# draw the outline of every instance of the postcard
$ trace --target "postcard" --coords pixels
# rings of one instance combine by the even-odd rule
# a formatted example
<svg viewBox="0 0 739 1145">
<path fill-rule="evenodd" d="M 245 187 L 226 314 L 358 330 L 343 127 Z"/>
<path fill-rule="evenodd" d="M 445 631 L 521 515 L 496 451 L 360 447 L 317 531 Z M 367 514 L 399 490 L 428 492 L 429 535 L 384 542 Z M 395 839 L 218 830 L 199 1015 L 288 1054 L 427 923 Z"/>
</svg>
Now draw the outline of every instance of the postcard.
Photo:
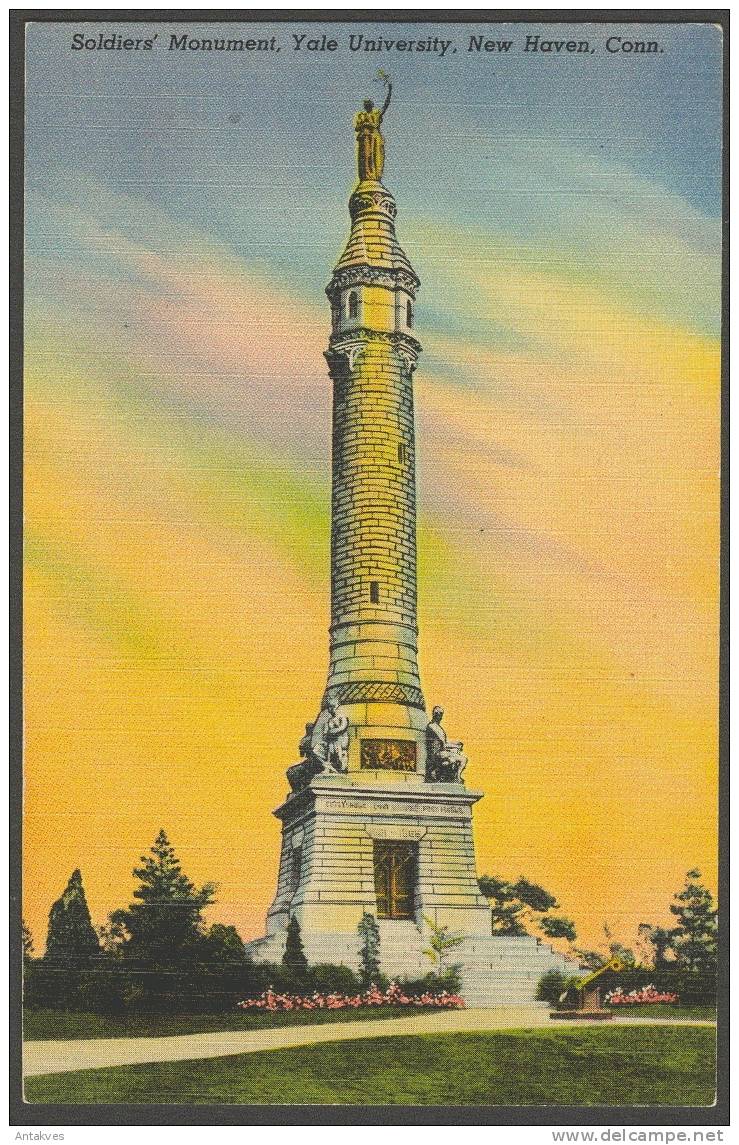
<svg viewBox="0 0 739 1145">
<path fill-rule="evenodd" d="M 161 1124 L 278 1122 L 300 1106 L 307 1122 L 407 1119 L 557 1124 L 600 1109 L 606 1122 L 713 1124 L 722 1116 L 718 841 L 722 366 L 723 74 L 725 15 L 680 13 L 471 15 L 145 12 L 16 13 L 24 66 L 23 623 L 22 865 L 23 1081 L 15 1116 L 29 1124 L 136 1123 L 155 1105 Z"/>
</svg>

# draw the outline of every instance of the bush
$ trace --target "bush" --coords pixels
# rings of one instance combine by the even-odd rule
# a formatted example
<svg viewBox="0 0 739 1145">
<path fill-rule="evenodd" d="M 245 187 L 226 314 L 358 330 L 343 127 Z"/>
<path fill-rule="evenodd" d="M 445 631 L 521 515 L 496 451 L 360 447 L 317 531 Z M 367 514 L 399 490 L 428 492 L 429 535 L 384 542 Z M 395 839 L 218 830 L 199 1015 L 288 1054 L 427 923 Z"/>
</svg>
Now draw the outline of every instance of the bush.
<svg viewBox="0 0 739 1145">
<path fill-rule="evenodd" d="M 26 966 L 24 977 L 24 1004 L 31 1009 L 77 1010 L 102 1014 L 114 1014 L 126 1011 L 140 1013 L 229 1012 L 238 1000 L 250 994 L 259 994 L 275 977 L 272 967 L 257 967 L 246 961 L 211 965 L 198 963 L 187 966 L 151 967 L 114 958 L 101 957 L 96 965 L 88 969 L 77 969 L 57 960 L 35 959 Z"/>
<path fill-rule="evenodd" d="M 681 1003 L 688 1005 L 715 1005 L 717 998 L 716 976 L 712 973 L 705 974 L 672 968 L 648 969 L 636 967 L 619 973 L 605 972 L 598 981 L 603 996 L 620 987 L 624 994 L 640 989 L 646 983 L 653 985 L 656 991 L 677 994 Z"/>
<path fill-rule="evenodd" d="M 310 988 L 321 993 L 336 993 L 349 994 L 359 992 L 362 988 L 358 975 L 353 972 L 350 967 L 344 965 L 318 964 L 309 968 L 308 977 Z"/>
<path fill-rule="evenodd" d="M 428 993 L 435 996 L 445 993 L 457 995 L 461 988 L 461 979 L 459 969 L 453 966 L 440 975 L 432 972 L 420 978 L 404 978 L 396 979 L 404 994 L 414 996 Z"/>
<path fill-rule="evenodd" d="M 229 1011 L 240 998 L 264 988 L 262 977 L 254 973 L 255 967 L 246 961 L 237 963 L 216 965 L 194 964 L 188 967 L 125 968 L 128 990 L 128 1010 L 143 1013 L 217 1013 Z"/>
<path fill-rule="evenodd" d="M 52 964 L 50 960 L 32 959 L 24 967 L 23 984 L 24 1005 L 30 1009 L 73 1009 L 73 1000 L 77 983 L 77 977 L 70 967 L 57 963 Z"/>
<path fill-rule="evenodd" d="M 653 986 L 656 992 L 677 995 L 681 1003 L 688 1005 L 716 1005 L 716 977 L 711 974 L 700 974 L 677 969 L 648 969 L 632 967 L 620 972 L 606 971 L 592 984 L 599 987 L 602 997 L 619 989 L 625 995 L 634 990 L 639 990 L 647 983 Z M 564 992 L 573 988 L 577 978 L 566 978 L 558 970 L 551 970 L 544 974 L 537 988 L 536 999 L 556 1003 Z M 578 977 L 585 977 L 589 971 L 583 971 Z M 576 997 L 573 991 L 572 1000 Z"/>
<path fill-rule="evenodd" d="M 551 1004 L 556 1004 L 567 988 L 570 979 L 556 969 L 551 969 L 543 975 L 538 984 L 535 996 L 537 1000 L 547 1002 Z"/>
<path fill-rule="evenodd" d="M 74 998 L 75 1009 L 96 1014 L 121 1014 L 126 1010 L 130 992 L 125 975 L 119 972 L 101 967 L 102 968 L 81 972 Z"/>
</svg>

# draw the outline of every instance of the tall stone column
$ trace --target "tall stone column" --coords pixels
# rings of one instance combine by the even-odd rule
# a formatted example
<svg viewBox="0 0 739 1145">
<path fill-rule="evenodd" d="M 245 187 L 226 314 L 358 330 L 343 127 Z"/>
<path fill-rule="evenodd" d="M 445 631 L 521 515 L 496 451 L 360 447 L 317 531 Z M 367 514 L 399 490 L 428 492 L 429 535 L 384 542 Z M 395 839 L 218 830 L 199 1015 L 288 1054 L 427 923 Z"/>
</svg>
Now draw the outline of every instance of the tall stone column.
<svg viewBox="0 0 739 1145">
<path fill-rule="evenodd" d="M 402 729 L 417 745 L 415 770 L 422 770 L 422 737 L 409 735 L 410 730 L 422 731 L 426 722 L 417 662 L 417 631 L 415 442 L 412 377 L 421 347 L 413 335 L 418 279 L 396 238 L 394 223 L 396 208 L 392 195 L 376 180 L 362 180 L 350 198 L 351 235 L 327 289 L 332 309 L 332 332 L 326 356 L 333 385 L 331 598 L 330 661 L 326 696 L 346 708 L 352 728 Z M 358 762 L 350 749 L 350 770 Z"/>
<path fill-rule="evenodd" d="M 321 710 L 298 746 L 301 759 L 287 770 L 291 791 L 275 813 L 282 825 L 282 844 L 276 893 L 267 915 L 266 935 L 247 944 L 253 959 L 277 962 L 283 955 L 289 918 L 298 921 L 310 963 L 336 962 L 357 968 L 359 953 L 357 927 L 365 912 L 378 918 L 382 973 L 415 976 L 428 972 L 429 927 L 446 927 L 461 940 L 454 953 L 462 968 L 462 989 L 469 1004 L 485 1005 L 532 1000 L 543 971 L 567 966 L 566 960 L 532 938 L 503 939 L 492 936 L 490 909 L 477 884 L 471 810 L 482 794 L 465 788 L 463 745 L 447 740 L 439 707 L 427 718 L 417 665 L 416 503 L 413 374 L 421 348 L 414 334 L 418 279 L 395 235 L 395 201 L 383 184 L 384 146 L 380 128 L 391 95 L 389 90 L 382 110 L 367 100 L 356 118 L 359 182 L 349 200 L 352 232 L 327 288 L 333 318 L 327 357 L 333 392 L 330 664 Z"/>
</svg>

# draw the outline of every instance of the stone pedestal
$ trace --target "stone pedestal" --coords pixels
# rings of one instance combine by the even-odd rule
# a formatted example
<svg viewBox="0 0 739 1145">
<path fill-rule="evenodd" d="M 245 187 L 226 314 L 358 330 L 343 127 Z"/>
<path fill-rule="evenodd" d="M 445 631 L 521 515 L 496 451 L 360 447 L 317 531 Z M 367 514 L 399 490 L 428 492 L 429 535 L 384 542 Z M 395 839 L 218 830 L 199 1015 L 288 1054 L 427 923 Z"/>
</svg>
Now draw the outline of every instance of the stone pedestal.
<svg viewBox="0 0 739 1145">
<path fill-rule="evenodd" d="M 267 937 L 249 945 L 252 956 L 265 960 L 282 956 L 285 929 L 291 916 L 298 918 L 309 962 L 341 962 L 355 967 L 358 963 L 357 926 L 364 912 L 372 913 L 380 923 L 382 971 L 389 974 L 426 973 L 432 965 L 422 954 L 429 934 L 424 916 L 456 933 L 481 937 L 490 935 L 490 910 L 477 886 L 472 835 L 471 807 L 481 796 L 457 784 L 426 784 L 416 773 L 394 775 L 392 781 L 372 773 L 373 781 L 343 775 L 318 777 L 306 789 L 290 797 L 275 813 L 283 825 L 278 891 L 267 916 Z M 389 904 L 378 900 L 376 865 L 391 844 L 401 844 L 399 854 L 408 860 L 411 899 L 406 917 L 385 917 Z"/>
<path fill-rule="evenodd" d="M 306 789 L 290 797 L 274 812 L 282 822 L 282 844 L 277 893 L 267 915 L 267 935 L 246 945 L 253 960 L 281 962 L 285 947 L 286 926 L 293 915 L 299 922 L 308 963 L 333 963 L 358 968 L 360 943 L 356 929 L 364 911 L 379 920 L 381 971 L 390 978 L 422 976 L 435 967 L 425 954 L 430 935 L 427 919 L 464 939 L 447 957 L 449 963 L 462 965 L 462 992 L 468 1005 L 501 1005 L 533 1002 L 537 985 L 544 972 L 555 967 L 571 975 L 577 966 L 533 938 L 500 938 L 492 935 L 490 906 L 479 891 L 475 867 L 471 807 L 481 796 L 459 784 L 427 784 L 416 774 L 394 774 L 391 779 L 377 771 L 366 776 L 319 776 Z M 391 851 L 409 866 L 410 897 L 388 904 L 382 866 Z M 394 906 L 408 917 L 387 917 Z"/>
</svg>

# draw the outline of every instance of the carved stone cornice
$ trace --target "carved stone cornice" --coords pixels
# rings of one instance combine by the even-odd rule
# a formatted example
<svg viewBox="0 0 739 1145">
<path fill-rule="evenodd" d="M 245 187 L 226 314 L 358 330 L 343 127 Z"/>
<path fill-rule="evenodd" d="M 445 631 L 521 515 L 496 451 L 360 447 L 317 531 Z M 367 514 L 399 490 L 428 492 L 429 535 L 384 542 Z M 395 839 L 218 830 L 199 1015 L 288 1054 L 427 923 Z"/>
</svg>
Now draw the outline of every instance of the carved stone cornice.
<svg viewBox="0 0 739 1145">
<path fill-rule="evenodd" d="M 369 286 L 381 286 L 393 290 L 400 288 L 405 290 L 415 299 L 420 287 L 420 280 L 403 269 L 392 269 L 373 267 L 365 264 L 343 268 L 335 271 L 331 281 L 326 288 L 326 293 L 330 300 L 334 300 L 335 295 L 351 287 L 364 285 Z"/>
<path fill-rule="evenodd" d="M 350 216 L 353 222 L 360 215 L 370 213 L 377 213 L 385 216 L 393 221 L 397 214 L 397 208 L 393 196 L 384 188 L 378 187 L 374 189 L 359 189 L 352 194 L 349 201 Z"/>
<path fill-rule="evenodd" d="M 425 710 L 425 701 L 420 688 L 406 684 L 387 682 L 356 681 L 327 687 L 323 703 L 330 699 L 339 704 L 374 702 L 395 703 Z"/>
<path fill-rule="evenodd" d="M 363 326 L 355 330 L 332 336 L 329 343 L 329 348 L 325 353 L 329 368 L 329 373 L 332 379 L 343 376 L 348 366 L 349 371 L 353 370 L 357 359 L 367 345 L 372 342 L 384 342 L 393 347 L 407 372 L 411 373 L 415 370 L 421 349 L 420 343 L 411 336 L 399 331 L 377 331 Z"/>
<path fill-rule="evenodd" d="M 347 363 L 349 371 L 353 370 L 358 356 L 366 345 L 366 341 L 356 340 L 351 341 L 345 340 L 339 345 L 330 347 L 324 354 L 329 366 L 329 375 L 333 379 L 337 376 L 343 376 L 346 371 Z"/>
</svg>

